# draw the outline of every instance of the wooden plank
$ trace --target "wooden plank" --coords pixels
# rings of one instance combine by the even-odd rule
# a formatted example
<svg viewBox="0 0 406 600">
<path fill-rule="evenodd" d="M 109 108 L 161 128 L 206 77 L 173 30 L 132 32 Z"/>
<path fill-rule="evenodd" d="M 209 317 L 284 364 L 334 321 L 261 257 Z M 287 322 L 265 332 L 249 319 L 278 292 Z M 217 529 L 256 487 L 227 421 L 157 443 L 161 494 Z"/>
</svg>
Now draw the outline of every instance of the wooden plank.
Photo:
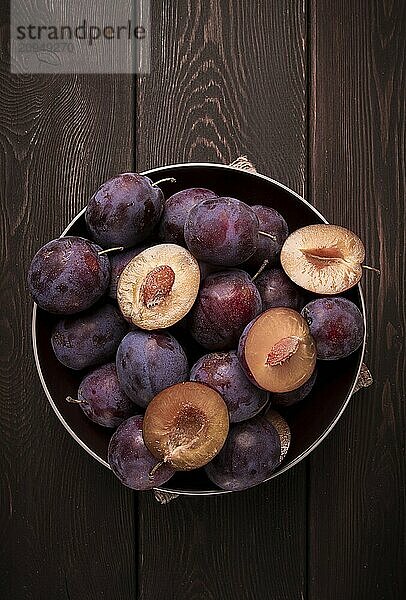
<svg viewBox="0 0 406 600">
<path fill-rule="evenodd" d="M 309 563 L 309 599 L 367 598 L 371 600 L 396 600 L 405 596 L 402 554 L 404 547 L 404 448 L 405 298 L 404 225 L 405 203 L 405 88 L 404 84 L 405 50 L 405 2 L 386 2 L 311 0 L 311 72 L 310 173 L 311 197 L 316 205 L 331 221 L 353 228 L 367 244 L 367 262 L 383 269 L 380 279 L 369 273 L 365 274 L 363 283 L 368 306 L 368 342 L 367 361 L 375 378 L 375 385 L 355 396 L 337 428 L 312 456 L 311 465 Z"/>
<path fill-rule="evenodd" d="M 35 369 L 31 344 L 31 302 L 26 289 L 26 272 L 34 252 L 45 242 L 59 235 L 63 228 L 86 202 L 92 191 L 103 181 L 116 172 L 131 168 L 133 156 L 132 113 L 133 84 L 131 76 L 10 76 L 5 53 L 8 25 L 1 28 L 2 45 L 0 125 L 1 181 L 1 278 L 0 429 L 1 461 L 0 476 L 1 518 L 0 597 L 15 600 L 33 598 L 93 599 L 108 598 L 120 600 L 134 598 L 136 585 L 136 563 L 134 555 L 134 495 L 119 484 L 109 472 L 84 452 L 64 430 L 46 400 Z"/>
<path fill-rule="evenodd" d="M 152 74 L 140 80 L 137 90 L 136 166 L 140 170 L 175 162 L 202 161 L 229 163 L 239 155 L 247 154 L 261 172 L 271 175 L 303 194 L 306 159 L 306 126 L 305 17 L 303 4 L 295 1 L 271 2 L 218 0 L 208 2 L 172 1 L 152 5 L 153 42 Z M 301 465 L 271 483 L 243 493 L 213 498 L 180 498 L 165 507 L 158 505 L 149 493 L 140 495 L 139 545 L 140 549 L 139 596 L 142 600 L 197 599 L 266 599 L 279 600 L 303 597 L 305 587 L 306 553 L 306 467 Z"/>
</svg>

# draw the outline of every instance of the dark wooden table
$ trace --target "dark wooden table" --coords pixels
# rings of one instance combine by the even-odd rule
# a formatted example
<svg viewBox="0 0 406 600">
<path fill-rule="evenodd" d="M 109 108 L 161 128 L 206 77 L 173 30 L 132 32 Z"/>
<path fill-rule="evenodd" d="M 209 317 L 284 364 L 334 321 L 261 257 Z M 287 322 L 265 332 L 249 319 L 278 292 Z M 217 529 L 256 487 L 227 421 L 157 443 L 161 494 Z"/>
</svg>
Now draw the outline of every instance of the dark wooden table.
<svg viewBox="0 0 406 600">
<path fill-rule="evenodd" d="M 405 273 L 405 3 L 400 0 L 152 0 L 153 49 L 151 75 L 136 78 L 129 75 L 57 76 L 9 75 L 7 50 L 8 14 L 2 9 L 0 137 L 1 159 L 1 356 L 0 360 L 1 530 L 0 597 L 6 600 L 34 599 L 107 600 L 398 600 L 405 597 L 402 557 L 404 539 Z M 187 161 L 229 162 L 246 154 L 261 172 L 279 180 L 310 200 L 330 221 L 353 228 L 366 243 L 368 263 L 382 268 L 382 277 L 367 273 L 363 278 L 369 313 L 367 361 L 375 377 L 374 386 L 355 396 L 335 429 L 308 459 L 274 481 L 242 493 L 210 498 L 184 497 L 161 507 L 150 493 L 136 494 L 124 488 L 107 470 L 85 453 L 60 426 L 44 395 L 33 363 L 30 329 L 31 307 L 24 276 L 35 249 L 58 235 L 102 181 L 119 172 Z"/>
</svg>

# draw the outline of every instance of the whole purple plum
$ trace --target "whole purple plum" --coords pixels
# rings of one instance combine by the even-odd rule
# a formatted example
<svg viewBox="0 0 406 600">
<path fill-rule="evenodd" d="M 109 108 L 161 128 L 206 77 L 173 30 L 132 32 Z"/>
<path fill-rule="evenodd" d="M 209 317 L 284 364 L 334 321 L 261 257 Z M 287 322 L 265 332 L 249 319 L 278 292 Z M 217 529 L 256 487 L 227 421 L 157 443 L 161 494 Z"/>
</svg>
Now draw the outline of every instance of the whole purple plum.
<svg viewBox="0 0 406 600">
<path fill-rule="evenodd" d="M 204 468 L 210 480 L 222 489 L 232 491 L 243 490 L 259 484 L 269 477 L 280 463 L 281 449 L 281 443 L 279 435 L 274 426 L 263 416 L 257 416 L 250 420 L 232 426 L 225 443 L 219 454 Z"/>
<path fill-rule="evenodd" d="M 78 313 L 92 306 L 105 292 L 108 286 L 110 277 L 110 263 L 108 257 L 100 253 L 102 249 L 95 244 L 84 238 L 73 236 L 67 236 L 50 241 L 38 250 L 31 263 L 28 273 L 28 287 L 33 298 L 40 308 L 52 313 L 68 315 Z"/>
<path fill-rule="evenodd" d="M 260 389 L 249 381 L 245 375 L 241 367 L 235 351 L 216 353 L 208 354 L 199 359 L 192 367 L 190 375 L 190 380 L 206 384 L 220 393 L 228 408 L 230 421 L 232 423 L 243 421 L 251 418 L 257 414 L 267 403 L 268 395 L 266 391 Z"/>
<path fill-rule="evenodd" d="M 230 349 L 236 346 L 239 338 L 245 326 L 261 312 L 262 304 L 258 290 L 245 271 L 235 269 L 212 274 L 206 277 L 202 284 L 196 301 L 190 313 L 189 319 L 190 331 L 195 340 L 206 349 L 213 350 L 223 350 Z"/>
<path fill-rule="evenodd" d="M 255 284 L 259 291 L 262 300 L 263 310 L 275 307 L 282 307 L 291 308 L 295 310 L 300 311 L 304 305 L 305 301 L 301 289 L 292 282 L 282 269 L 279 268 L 265 269 L 255 280 Z"/>
<path fill-rule="evenodd" d="M 51 343 L 56 357 L 64 366 L 77 370 L 105 363 L 114 356 L 121 341 L 128 331 L 128 325 L 117 308 L 109 304 L 94 308 L 80 315 L 62 319 L 55 325 L 51 337 Z"/>
<path fill-rule="evenodd" d="M 249 266 L 252 268 L 258 268 L 267 258 L 270 266 L 276 264 L 283 244 L 287 238 L 289 233 L 288 226 L 281 214 L 272 208 L 260 205 L 255 205 L 251 207 L 259 221 L 259 227 L 260 231 L 270 234 L 273 238 L 264 235 L 260 235 L 255 254 L 249 259 Z"/>
<path fill-rule="evenodd" d="M 194 206 L 189 212 L 185 224 L 184 233 L 187 247 L 197 259 L 214 264 L 226 266 L 235 266 L 244 262 L 252 256 L 257 249 L 259 225 L 258 217 L 248 205 L 234 198 L 222 197 L 221 198 L 207 199 Z"/>
<path fill-rule="evenodd" d="M 319 298 L 310 302 L 303 308 L 302 313 L 309 326 L 310 332 L 316 342 L 317 359 L 328 360 L 335 360 L 346 357 L 356 351 L 362 345 L 364 334 L 364 324 L 362 314 L 358 307 L 348 299 L 341 297 L 330 297 L 326 298 Z"/>
<path fill-rule="evenodd" d="M 117 287 L 119 278 L 122 272 L 129 262 L 136 256 L 141 252 L 146 249 L 147 246 L 143 245 L 136 248 L 132 248 L 126 251 L 119 252 L 110 255 L 109 259 L 111 264 L 111 273 L 110 282 L 108 290 L 108 294 L 112 299 L 116 300 L 117 296 Z"/>
<path fill-rule="evenodd" d="M 134 403 L 142 407 L 146 407 L 153 397 L 165 388 L 188 379 L 189 370 L 187 358 L 181 346 L 173 336 L 164 332 L 131 331 L 123 339 L 118 349 L 116 359 L 117 373 L 122 389 Z"/>
<path fill-rule="evenodd" d="M 148 490 L 166 483 L 174 474 L 175 470 L 170 466 L 163 464 L 158 467 L 159 460 L 155 458 L 147 448 L 144 442 L 142 433 L 143 417 L 139 415 L 129 418 L 121 424 L 111 438 L 108 449 L 108 462 L 113 472 L 124 485 L 132 489 L 139 490 Z"/>
<path fill-rule="evenodd" d="M 165 202 L 164 209 L 160 224 L 159 234 L 161 239 L 166 242 L 174 243 L 183 246 L 185 245 L 184 232 L 184 225 L 189 212 L 195 205 L 209 198 L 218 198 L 217 194 L 210 190 L 205 188 L 189 188 L 176 193 L 170 197 Z"/>
<path fill-rule="evenodd" d="M 155 186 L 149 178 L 135 173 L 124 173 L 105 182 L 89 201 L 85 214 L 86 223 L 91 238 L 103 247 L 107 248 L 117 246 L 132 247 L 144 241 L 152 232 L 159 220 L 164 206 L 164 199 L 163 194 L 159 187 Z"/>
<path fill-rule="evenodd" d="M 94 422 L 100 425 L 108 428 L 112 428 L 116 427 L 135 413 L 135 406 L 127 396 L 121 390 L 117 376 L 115 363 L 108 363 L 95 369 L 85 376 L 79 387 L 77 401 L 67 397 L 68 401 L 78 402 L 82 410 L 87 417 Z"/>
</svg>

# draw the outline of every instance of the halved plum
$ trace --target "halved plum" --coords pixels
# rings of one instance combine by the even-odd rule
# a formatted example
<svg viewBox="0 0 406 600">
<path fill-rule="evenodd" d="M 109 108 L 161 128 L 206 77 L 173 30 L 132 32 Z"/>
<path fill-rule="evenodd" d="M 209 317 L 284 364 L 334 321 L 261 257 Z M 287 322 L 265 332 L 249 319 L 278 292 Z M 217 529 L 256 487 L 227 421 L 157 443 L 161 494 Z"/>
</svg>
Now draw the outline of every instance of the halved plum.
<svg viewBox="0 0 406 600">
<path fill-rule="evenodd" d="M 238 356 L 241 364 L 248 378 L 259 387 L 269 391 L 279 393 L 291 391 L 301 386 L 312 376 L 316 363 L 316 351 L 315 344 L 305 320 L 298 312 L 288 308 L 271 308 L 260 315 L 247 325 L 240 339 L 238 350 Z"/>
<path fill-rule="evenodd" d="M 282 247 L 280 259 L 283 269 L 293 282 L 307 290 L 319 294 L 338 294 L 354 286 L 360 281 L 362 274 L 362 266 L 365 256 L 365 249 L 363 243 L 353 232 L 340 226 L 328 224 L 317 224 L 301 228 L 293 232 L 287 239 Z"/>
<path fill-rule="evenodd" d="M 159 244 L 145 250 L 132 259 L 124 269 L 119 279 L 117 290 L 117 299 L 121 310 L 125 318 L 136 326 L 146 330 L 163 329 L 173 325 L 184 317 L 190 310 L 198 294 L 200 281 L 200 272 L 198 264 L 194 257 L 184 248 L 174 244 Z"/>
<path fill-rule="evenodd" d="M 185 471 L 201 467 L 208 463 L 221 449 L 226 439 L 229 428 L 229 418 L 226 404 L 218 392 L 203 384 L 195 382 L 184 382 L 172 386 L 159 393 L 149 404 L 144 417 L 143 434 L 145 443 L 150 452 L 164 464 L 168 464 L 179 470 Z"/>
</svg>

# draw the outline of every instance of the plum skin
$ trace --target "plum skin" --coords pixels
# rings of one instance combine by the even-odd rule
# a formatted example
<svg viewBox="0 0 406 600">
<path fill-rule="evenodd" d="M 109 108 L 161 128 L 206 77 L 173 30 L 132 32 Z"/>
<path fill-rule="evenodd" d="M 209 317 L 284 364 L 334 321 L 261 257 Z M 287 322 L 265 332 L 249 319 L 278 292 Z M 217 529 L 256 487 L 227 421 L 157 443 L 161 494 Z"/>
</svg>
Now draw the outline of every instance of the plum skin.
<svg viewBox="0 0 406 600">
<path fill-rule="evenodd" d="M 113 472 L 124 485 L 132 489 L 139 490 L 148 490 L 166 483 L 176 471 L 168 465 L 162 465 L 150 476 L 151 471 L 159 462 L 150 452 L 145 445 L 142 432 L 143 418 L 141 415 L 136 415 L 123 422 L 114 433 L 110 441 L 108 449 L 108 462 Z"/>
<path fill-rule="evenodd" d="M 86 375 L 79 387 L 78 394 L 79 406 L 87 417 L 94 422 L 104 427 L 110 428 L 114 428 L 133 415 L 135 411 L 135 406 L 127 396 L 121 390 L 117 376 L 115 362 L 98 367 Z"/>
<path fill-rule="evenodd" d="M 260 389 L 252 384 L 245 375 L 240 365 L 237 355 L 235 351 L 216 353 L 208 354 L 202 357 L 193 365 L 190 375 L 190 380 L 204 383 L 219 392 L 226 404 L 229 412 L 230 423 L 240 422 L 251 418 L 257 414 L 265 405 L 268 399 L 268 395 L 266 391 Z"/>
<path fill-rule="evenodd" d="M 259 222 L 257 216 L 249 206 L 234 198 L 222 197 L 203 201 L 196 205 L 190 210 L 185 223 L 184 234 L 187 247 L 198 260 L 230 267 L 239 265 L 249 259 L 255 253 L 258 243 Z"/>
<path fill-rule="evenodd" d="M 158 187 L 154 187 L 150 179 L 136 173 L 124 173 L 105 182 L 96 192 L 89 201 L 85 214 L 86 224 L 90 235 L 101 247 L 123 246 L 127 248 L 137 245 L 146 239 L 152 232 L 159 220 L 164 207 L 164 200 L 162 192 Z"/>
<path fill-rule="evenodd" d="M 299 287 L 291 281 L 282 269 L 276 268 L 264 270 L 254 281 L 260 293 L 264 310 L 274 307 L 285 307 L 300 311 L 303 307 L 305 303 L 303 295 Z"/>
<path fill-rule="evenodd" d="M 188 188 L 172 195 L 166 200 L 160 224 L 159 233 L 160 237 L 163 241 L 185 246 L 184 229 L 185 222 L 190 211 L 194 206 L 204 200 L 211 198 L 216 198 L 217 194 L 210 190 L 205 188 Z"/>
<path fill-rule="evenodd" d="M 330 297 L 326 298 L 319 298 L 310 302 L 303 308 L 302 315 L 307 321 L 311 334 L 315 340 L 318 360 L 336 360 L 348 356 L 357 350 L 362 344 L 364 337 L 364 324 L 362 314 L 358 307 L 348 299 L 341 297 Z"/>
<path fill-rule="evenodd" d="M 168 333 L 162 332 L 131 331 L 125 336 L 117 350 L 116 361 L 117 373 L 122 389 L 133 402 L 139 406 L 145 408 L 155 395 L 167 387 L 188 379 L 189 372 L 188 361 L 183 349 L 176 339 Z"/>
<path fill-rule="evenodd" d="M 215 273 L 206 277 L 202 284 L 196 302 L 189 315 L 190 332 L 196 341 L 205 348 L 209 350 L 226 350 L 235 347 L 246 324 L 258 315 L 262 309 L 262 303 L 258 290 L 245 271 L 235 269 L 233 270 Z"/>
<path fill-rule="evenodd" d="M 102 248 L 87 239 L 76 236 L 66 236 L 50 241 L 37 251 L 30 265 L 28 273 L 28 287 L 33 298 L 39 307 L 48 312 L 63 315 L 71 315 L 87 309 L 95 303 L 105 292 L 108 286 L 110 277 L 110 263 L 106 255 L 98 255 Z"/>
<path fill-rule="evenodd" d="M 264 416 L 257 416 L 250 420 L 232 426 L 225 444 L 219 453 L 205 468 L 206 473 L 211 481 L 224 490 L 233 491 L 243 490 L 259 484 L 269 477 L 280 464 L 281 446 L 280 438 L 274 426 Z"/>
<path fill-rule="evenodd" d="M 68 317 L 57 322 L 51 334 L 51 344 L 56 357 L 64 366 L 75 370 L 79 370 L 106 362 L 114 356 L 121 341 L 128 331 L 128 325 L 117 308 L 109 304 L 97 307 L 77 316 Z"/>
<path fill-rule="evenodd" d="M 257 250 L 248 261 L 250 268 L 258 268 L 266 258 L 269 262 L 269 265 L 275 265 L 278 261 L 278 257 L 282 247 L 289 234 L 288 226 L 282 215 L 273 208 L 261 205 L 253 205 L 251 208 L 257 216 L 259 221 L 259 229 L 274 236 L 277 239 L 272 239 L 266 236 L 259 235 Z"/>
</svg>

